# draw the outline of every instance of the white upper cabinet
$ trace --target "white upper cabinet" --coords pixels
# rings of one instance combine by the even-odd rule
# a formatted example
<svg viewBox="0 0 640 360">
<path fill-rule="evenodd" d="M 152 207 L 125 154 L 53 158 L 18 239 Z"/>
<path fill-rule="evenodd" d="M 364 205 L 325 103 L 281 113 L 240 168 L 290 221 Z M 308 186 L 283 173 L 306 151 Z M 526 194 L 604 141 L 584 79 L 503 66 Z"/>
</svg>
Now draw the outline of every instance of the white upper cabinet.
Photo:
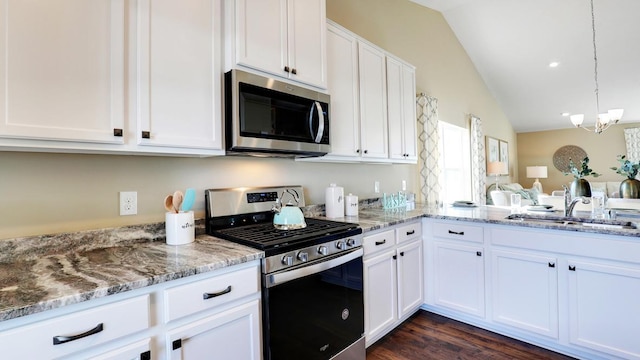
<svg viewBox="0 0 640 360">
<path fill-rule="evenodd" d="M 360 104 L 361 148 L 360 150 L 364 158 L 373 158 L 384 159 L 388 158 L 387 115 L 387 103 L 386 98 L 387 94 L 386 77 L 385 54 L 380 50 L 363 42 L 359 42 L 359 64 Z"/>
<path fill-rule="evenodd" d="M 222 96 L 222 8 L 219 0 L 141 0 L 134 2 L 119 0 L 64 0 L 52 2 L 47 0 L 19 1 L 0 0 L 0 74 L 0 146 L 4 149 L 27 149 L 41 151 L 196 155 L 223 155 L 221 100 Z"/>
<path fill-rule="evenodd" d="M 395 57 L 329 20 L 327 27 L 327 46 L 328 88 L 331 98 L 331 126 L 330 131 L 331 152 L 326 156 L 302 161 L 338 162 L 417 163 L 417 149 L 415 103 L 415 67 Z"/>
<path fill-rule="evenodd" d="M 235 54 L 235 59 L 228 59 L 229 62 L 266 72 L 278 76 L 324 89 L 327 85 L 326 46 L 326 0 L 226 0 L 227 17 L 235 21 L 235 26 L 227 29 L 233 39 L 233 50 L 228 48 L 229 52 Z"/>
<path fill-rule="evenodd" d="M 137 84 L 139 94 L 136 113 L 137 120 L 136 143 L 146 147 L 171 147 L 197 149 L 196 152 L 205 154 L 210 151 L 222 149 L 221 104 L 221 60 L 218 55 L 221 44 L 221 13 L 218 0 L 138 0 L 138 50 L 139 54 Z"/>
<path fill-rule="evenodd" d="M 0 90 L 0 138 L 72 141 L 96 143 L 122 144 L 125 114 L 125 17 L 124 0 L 70 0 L 52 1 L 46 0 L 18 1 L 0 0 Z"/>
<path fill-rule="evenodd" d="M 417 159 L 416 109 L 415 102 L 415 67 L 393 57 L 387 56 L 386 68 L 387 72 L 387 105 L 389 132 L 389 156 L 391 159 L 409 162 L 416 163 Z"/>
<path fill-rule="evenodd" d="M 343 156 L 350 157 L 359 156 L 358 150 L 360 146 L 359 99 L 357 42 L 356 38 L 329 23 L 327 39 L 327 53 L 328 63 L 332 66 L 328 66 L 328 86 L 331 97 L 331 116 L 330 139 L 332 156 Z"/>
</svg>

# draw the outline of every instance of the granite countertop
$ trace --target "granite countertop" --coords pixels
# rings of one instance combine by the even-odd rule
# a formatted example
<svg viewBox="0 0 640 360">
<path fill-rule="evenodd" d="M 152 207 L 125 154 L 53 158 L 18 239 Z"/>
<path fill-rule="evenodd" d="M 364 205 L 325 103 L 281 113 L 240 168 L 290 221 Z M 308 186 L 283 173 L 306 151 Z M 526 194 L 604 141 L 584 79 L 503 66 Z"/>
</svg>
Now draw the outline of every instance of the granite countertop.
<svg viewBox="0 0 640 360">
<path fill-rule="evenodd" d="M 262 251 L 199 233 L 194 243 L 178 246 L 167 245 L 164 241 L 164 224 L 155 224 L 54 235 L 5 240 L 0 240 L 0 322 L 118 293 L 140 288 L 263 258 Z"/>
<path fill-rule="evenodd" d="M 14 239 L 0 240 L 0 322 L 130 290 L 136 289 L 263 258 L 265 253 L 255 249 L 206 235 L 201 220 L 197 223 L 195 243 L 173 247 L 164 243 L 164 223 Z M 452 220 L 614 235 L 640 237 L 640 229 L 605 229 L 559 224 L 509 220 L 504 218 L 512 213 L 509 209 L 484 206 L 461 208 L 446 206 L 442 208 L 430 208 L 418 205 L 414 210 L 389 211 L 376 207 L 364 207 L 357 217 L 345 217 L 331 220 L 355 223 L 360 225 L 365 233 L 426 217 L 447 220 Z M 322 213 L 316 210 L 312 212 L 305 212 L 306 216 L 321 217 Z"/>
</svg>

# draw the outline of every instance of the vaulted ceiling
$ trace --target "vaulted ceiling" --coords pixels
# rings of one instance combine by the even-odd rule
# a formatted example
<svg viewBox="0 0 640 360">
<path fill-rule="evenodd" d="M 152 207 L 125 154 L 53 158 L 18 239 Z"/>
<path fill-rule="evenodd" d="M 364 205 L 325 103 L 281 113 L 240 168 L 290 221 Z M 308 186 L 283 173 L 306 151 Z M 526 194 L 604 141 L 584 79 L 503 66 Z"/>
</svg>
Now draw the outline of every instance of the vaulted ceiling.
<svg viewBox="0 0 640 360">
<path fill-rule="evenodd" d="M 491 92 L 513 125 L 516 133 L 573 127 L 568 117 L 561 114 L 585 113 L 584 126 L 592 127 L 597 116 L 595 91 L 592 22 L 590 0 L 410 0 L 441 12 L 465 49 Z M 594 0 L 600 112 L 615 108 L 624 108 L 625 112 L 621 122 L 640 122 L 640 0 Z M 551 62 L 558 62 L 558 67 L 549 67 Z"/>
</svg>

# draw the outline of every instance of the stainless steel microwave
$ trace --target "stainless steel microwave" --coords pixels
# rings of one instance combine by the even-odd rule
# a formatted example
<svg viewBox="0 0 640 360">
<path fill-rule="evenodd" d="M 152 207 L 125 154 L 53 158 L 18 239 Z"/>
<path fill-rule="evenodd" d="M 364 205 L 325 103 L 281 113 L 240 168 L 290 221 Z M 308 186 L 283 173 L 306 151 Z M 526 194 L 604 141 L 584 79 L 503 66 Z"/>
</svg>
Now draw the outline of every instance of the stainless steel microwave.
<svg viewBox="0 0 640 360">
<path fill-rule="evenodd" d="M 225 73 L 225 140 L 227 153 L 233 155 L 246 155 L 300 157 L 322 156 L 330 152 L 329 130 L 330 124 L 329 103 L 330 95 L 236 69 Z"/>
</svg>

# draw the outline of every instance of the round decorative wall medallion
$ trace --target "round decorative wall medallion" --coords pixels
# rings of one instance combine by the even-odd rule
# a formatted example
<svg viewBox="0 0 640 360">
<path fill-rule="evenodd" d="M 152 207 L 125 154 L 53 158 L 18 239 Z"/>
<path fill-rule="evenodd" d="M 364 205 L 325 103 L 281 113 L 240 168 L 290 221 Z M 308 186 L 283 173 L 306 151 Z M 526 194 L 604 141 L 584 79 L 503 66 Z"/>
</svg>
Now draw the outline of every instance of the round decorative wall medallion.
<svg viewBox="0 0 640 360">
<path fill-rule="evenodd" d="M 553 158 L 553 163 L 556 168 L 560 171 L 565 172 L 569 172 L 569 160 L 571 159 L 575 164 L 579 164 L 580 161 L 587 157 L 587 153 L 581 148 L 577 146 L 573 145 L 567 145 L 560 148 L 554 153 Z"/>
</svg>

